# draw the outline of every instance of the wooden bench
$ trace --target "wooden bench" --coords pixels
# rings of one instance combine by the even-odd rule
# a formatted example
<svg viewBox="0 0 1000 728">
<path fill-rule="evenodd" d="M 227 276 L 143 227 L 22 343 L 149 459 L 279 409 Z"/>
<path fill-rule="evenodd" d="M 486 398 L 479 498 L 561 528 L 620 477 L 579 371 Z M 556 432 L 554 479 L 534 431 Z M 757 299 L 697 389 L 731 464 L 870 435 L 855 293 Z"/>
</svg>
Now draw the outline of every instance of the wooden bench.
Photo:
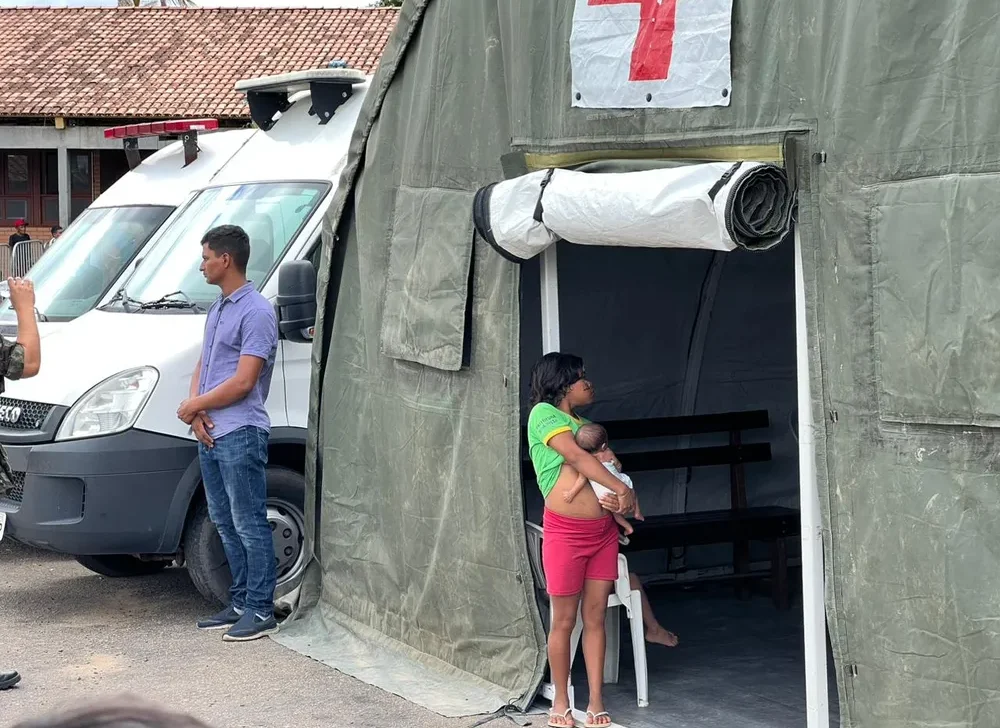
<svg viewBox="0 0 1000 728">
<path fill-rule="evenodd" d="M 629 538 L 630 543 L 622 548 L 623 553 L 683 546 L 732 543 L 734 548 L 734 579 L 751 579 L 749 545 L 752 540 L 771 543 L 771 575 L 773 600 L 779 609 L 789 609 L 789 585 L 787 575 L 787 539 L 800 534 L 799 510 L 775 506 L 747 507 L 745 464 L 771 460 L 771 448 L 768 442 L 743 443 L 743 432 L 769 427 L 769 417 L 766 409 L 702 415 L 602 422 L 626 473 L 712 466 L 728 466 L 730 474 L 730 509 L 646 516 L 645 521 L 632 521 L 635 531 Z M 619 448 L 623 441 L 635 442 L 652 439 L 706 434 L 728 434 L 728 444 L 691 447 L 651 448 L 629 452 Z M 529 481 L 535 478 L 524 440 L 523 477 Z"/>
</svg>

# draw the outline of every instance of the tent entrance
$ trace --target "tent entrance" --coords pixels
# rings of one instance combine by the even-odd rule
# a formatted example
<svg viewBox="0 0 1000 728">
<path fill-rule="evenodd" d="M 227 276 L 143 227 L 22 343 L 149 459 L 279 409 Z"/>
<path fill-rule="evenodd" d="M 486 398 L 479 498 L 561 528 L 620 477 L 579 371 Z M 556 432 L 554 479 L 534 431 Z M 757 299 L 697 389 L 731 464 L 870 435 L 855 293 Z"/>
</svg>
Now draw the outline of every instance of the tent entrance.
<svg viewBox="0 0 1000 728">
<path fill-rule="evenodd" d="M 797 245 L 790 240 L 765 253 L 597 247 L 559 243 L 523 265 L 521 292 L 521 351 L 522 419 L 528 417 L 527 388 L 531 366 L 544 351 L 559 350 L 582 355 L 597 390 L 597 401 L 585 414 L 596 422 L 766 410 L 769 426 L 744 434 L 746 442 L 768 443 L 771 459 L 745 464 L 747 503 L 798 508 L 804 514 L 803 533 L 818 533 L 818 505 L 801 503 L 800 491 L 815 494 L 809 436 L 800 436 L 810 425 L 799 409 L 811 400 L 799 374 L 805 368 L 802 303 Z M 646 587 L 657 621 L 681 637 L 677 649 L 647 644 L 649 707 L 638 708 L 628 624 L 622 617 L 619 682 L 605 687 L 607 704 L 618 724 L 633 728 L 668 724 L 671 719 L 690 726 L 804 726 L 825 728 L 838 720 L 826 703 L 837 690 L 827 684 L 827 651 L 818 550 L 802 551 L 800 538 L 788 538 L 791 609 L 775 609 L 770 590 L 771 555 L 767 543 L 751 542 L 748 569 L 762 578 L 734 581 L 735 561 L 732 543 L 678 545 L 625 554 Z M 696 512 L 730 507 L 730 467 L 709 466 L 630 472 L 645 515 Z M 652 445 L 667 448 L 721 445 L 718 433 L 663 438 Z M 543 503 L 533 480 L 525 478 L 525 519 L 540 524 Z M 586 706 L 586 683 L 582 655 L 578 653 L 572 677 L 578 709 Z M 619 454 L 652 449 L 650 442 L 624 441 L 610 443 Z M 750 594 L 736 595 L 736 582 L 747 586 Z"/>
</svg>

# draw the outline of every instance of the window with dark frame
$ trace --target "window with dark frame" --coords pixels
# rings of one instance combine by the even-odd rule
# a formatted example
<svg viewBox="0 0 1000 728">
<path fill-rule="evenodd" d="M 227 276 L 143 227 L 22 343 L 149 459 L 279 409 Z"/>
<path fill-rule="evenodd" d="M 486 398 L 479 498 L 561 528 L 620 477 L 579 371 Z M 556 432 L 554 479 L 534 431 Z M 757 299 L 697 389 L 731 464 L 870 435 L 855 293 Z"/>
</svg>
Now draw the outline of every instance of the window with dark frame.
<svg viewBox="0 0 1000 728">
<path fill-rule="evenodd" d="M 11 227 L 17 219 L 25 219 L 30 225 L 32 221 L 31 190 L 32 181 L 31 172 L 31 152 L 11 151 L 0 154 L 0 219 L 5 226 Z"/>
<path fill-rule="evenodd" d="M 42 224 L 51 226 L 59 223 L 58 156 L 57 151 L 44 151 L 43 156 L 41 192 Z"/>
<path fill-rule="evenodd" d="M 58 154 L 56 150 L 0 150 L 0 225 L 11 228 L 17 219 L 25 219 L 30 227 L 49 227 L 59 223 Z M 75 219 L 93 200 L 93 164 L 91 151 L 71 150 L 69 154 L 70 180 L 70 220 Z"/>
</svg>

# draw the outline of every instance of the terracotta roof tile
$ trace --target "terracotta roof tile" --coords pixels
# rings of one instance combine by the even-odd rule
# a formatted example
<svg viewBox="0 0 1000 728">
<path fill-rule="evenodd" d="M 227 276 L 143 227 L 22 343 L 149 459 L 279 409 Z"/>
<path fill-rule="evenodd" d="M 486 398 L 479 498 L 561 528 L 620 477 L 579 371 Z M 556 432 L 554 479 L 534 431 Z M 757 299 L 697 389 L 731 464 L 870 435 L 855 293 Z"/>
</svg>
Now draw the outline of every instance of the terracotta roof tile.
<svg viewBox="0 0 1000 728">
<path fill-rule="evenodd" d="M 374 72 L 398 15 L 394 9 L 362 9 L 22 8 L 0 10 L 0 36 L 6 39 L 0 61 L 0 116 L 132 117 L 155 118 L 196 115 L 223 118 L 248 118 L 248 111 L 243 95 L 234 91 L 234 83 L 240 79 L 326 66 L 332 59 L 342 59 L 351 66 L 369 73 Z"/>
</svg>

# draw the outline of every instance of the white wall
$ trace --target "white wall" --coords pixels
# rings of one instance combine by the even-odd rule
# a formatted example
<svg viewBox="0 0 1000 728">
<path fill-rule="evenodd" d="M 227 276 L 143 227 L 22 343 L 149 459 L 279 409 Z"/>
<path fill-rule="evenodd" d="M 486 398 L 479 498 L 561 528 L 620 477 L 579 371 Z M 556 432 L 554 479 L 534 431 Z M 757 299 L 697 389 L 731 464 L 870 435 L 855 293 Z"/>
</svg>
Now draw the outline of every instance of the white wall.
<svg viewBox="0 0 1000 728">
<path fill-rule="evenodd" d="M 123 141 L 119 139 L 104 139 L 104 127 L 92 126 L 71 126 L 61 130 L 48 126 L 13 125 L 0 127 L 0 149 L 55 149 L 60 148 L 89 150 L 94 149 L 106 149 L 123 150 Z M 169 140 L 161 141 L 155 137 L 139 138 L 139 148 L 154 150 L 171 143 Z"/>
</svg>

